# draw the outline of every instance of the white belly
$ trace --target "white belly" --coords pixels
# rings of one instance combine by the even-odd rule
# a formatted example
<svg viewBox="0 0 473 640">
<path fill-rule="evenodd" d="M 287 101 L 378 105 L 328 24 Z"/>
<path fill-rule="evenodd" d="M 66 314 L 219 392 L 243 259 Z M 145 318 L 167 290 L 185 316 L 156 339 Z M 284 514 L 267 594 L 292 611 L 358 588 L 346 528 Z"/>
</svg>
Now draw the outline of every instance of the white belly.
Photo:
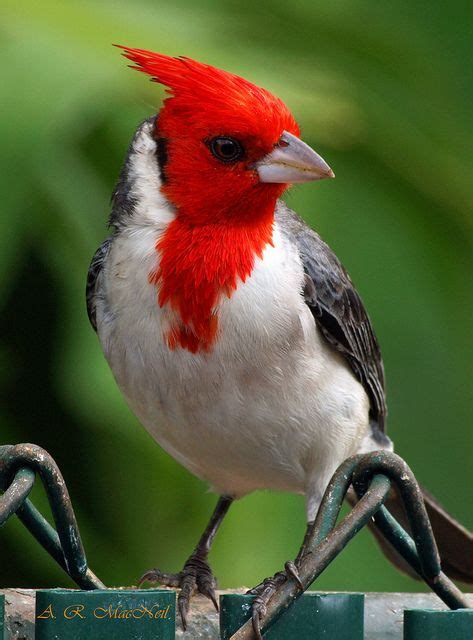
<svg viewBox="0 0 473 640">
<path fill-rule="evenodd" d="M 219 308 L 219 336 L 211 352 L 194 354 L 182 349 L 171 351 L 163 341 L 163 328 L 169 321 L 169 311 L 158 308 L 155 288 L 148 283 L 148 275 L 156 261 L 156 232 L 149 227 L 124 232 L 116 238 L 101 278 L 103 298 L 97 305 L 98 332 L 103 349 L 119 385 L 133 411 L 162 447 L 197 476 L 207 481 L 217 492 L 239 496 L 259 488 L 270 488 L 310 494 L 311 499 L 317 500 L 334 470 L 345 457 L 357 451 L 368 425 L 368 398 L 342 358 L 331 349 L 320 336 L 310 312 L 301 295 L 302 269 L 297 255 L 275 229 L 274 247 L 268 247 L 247 282 L 240 285 L 230 299 L 222 299 Z"/>
</svg>

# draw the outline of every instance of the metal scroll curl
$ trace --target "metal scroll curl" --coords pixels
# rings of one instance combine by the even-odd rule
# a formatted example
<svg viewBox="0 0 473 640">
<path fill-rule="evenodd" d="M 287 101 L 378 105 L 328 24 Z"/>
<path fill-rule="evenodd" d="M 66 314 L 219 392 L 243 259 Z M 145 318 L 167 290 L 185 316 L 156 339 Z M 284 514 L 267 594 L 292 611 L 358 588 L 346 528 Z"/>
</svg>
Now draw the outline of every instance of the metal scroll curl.
<svg viewBox="0 0 473 640">
<path fill-rule="evenodd" d="M 315 521 L 307 537 L 306 551 L 298 568 L 303 590 L 292 580 L 285 581 L 269 602 L 261 622 L 263 632 L 308 588 L 359 531 L 372 520 L 382 534 L 438 596 L 452 609 L 469 608 L 465 596 L 442 571 L 438 550 L 419 486 L 412 472 L 404 460 L 392 452 L 379 451 L 367 454 L 352 456 L 342 463 L 333 476 L 326 490 Z M 54 459 L 41 447 L 32 444 L 0 445 L 0 522 L 0 526 L 15 514 L 36 539 L 81 589 L 91 590 L 105 587 L 88 566 L 75 515 L 65 482 Z M 46 490 L 54 521 L 54 529 L 28 499 L 37 474 Z M 412 534 L 408 533 L 391 514 L 384 505 L 393 484 L 402 498 Z M 349 490 L 354 490 L 358 500 L 349 513 L 337 524 L 342 504 Z M 249 640 L 255 637 L 250 619 L 232 636 L 232 640 Z"/>
<path fill-rule="evenodd" d="M 42 448 L 34 444 L 0 445 L 0 490 L 4 491 L 0 498 L 0 527 L 14 513 L 36 539 L 81 589 L 91 589 L 104 588 L 103 584 L 88 567 L 87 561 L 75 515 L 66 485 L 58 466 L 50 455 Z M 46 491 L 56 528 L 55 530 L 35 507 L 28 498 L 35 481 L 36 473 L 40 478 Z"/>
<path fill-rule="evenodd" d="M 354 455 L 341 464 L 333 476 L 326 490 L 315 521 L 307 537 L 307 547 L 298 569 L 303 591 L 294 580 L 287 580 L 277 591 L 267 605 L 265 614 L 259 622 L 263 634 L 317 578 L 360 530 L 372 520 L 385 537 L 429 586 L 451 609 L 468 608 L 468 603 L 464 595 L 442 571 L 438 550 L 424 503 L 422 493 L 414 475 L 405 461 L 396 454 L 386 451 L 379 451 L 366 454 Z M 396 486 L 402 498 L 412 532 L 412 536 L 401 526 L 384 505 L 392 486 Z M 359 500 L 341 522 L 337 522 L 344 499 L 352 486 Z M 250 640 L 255 637 L 251 618 L 232 636 L 231 640 Z"/>
</svg>

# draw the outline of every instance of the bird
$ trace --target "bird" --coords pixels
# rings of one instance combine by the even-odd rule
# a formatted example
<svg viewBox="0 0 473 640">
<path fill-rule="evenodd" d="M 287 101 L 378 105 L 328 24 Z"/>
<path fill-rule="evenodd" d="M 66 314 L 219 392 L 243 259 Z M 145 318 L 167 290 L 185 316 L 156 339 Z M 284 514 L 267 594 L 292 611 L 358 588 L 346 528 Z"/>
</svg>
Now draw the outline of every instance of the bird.
<svg viewBox="0 0 473 640">
<path fill-rule="evenodd" d="M 185 629 L 192 595 L 199 592 L 211 599 L 217 609 L 215 578 L 207 560 L 215 534 L 233 502 L 256 490 L 271 489 L 305 495 L 308 531 L 314 519 L 331 475 L 344 460 L 355 453 L 394 449 L 386 430 L 387 411 L 384 370 L 379 344 L 363 303 L 345 268 L 327 243 L 280 199 L 292 184 L 335 178 L 326 160 L 301 139 L 299 126 L 286 104 L 270 92 L 241 77 L 193 59 L 122 46 L 121 51 L 134 67 L 165 87 L 167 94 L 159 111 L 137 126 L 112 197 L 110 233 L 94 255 L 88 273 L 86 292 L 88 315 L 117 383 L 129 407 L 163 449 L 218 494 L 218 502 L 207 527 L 180 572 L 173 574 L 151 568 L 140 580 L 179 588 L 178 607 Z M 471 581 L 472 537 L 426 491 L 425 497 L 447 573 Z M 298 558 L 277 575 L 298 581 Z M 399 559 L 389 551 L 390 559 L 399 564 Z M 255 619 L 265 610 L 263 601 Z"/>
</svg>

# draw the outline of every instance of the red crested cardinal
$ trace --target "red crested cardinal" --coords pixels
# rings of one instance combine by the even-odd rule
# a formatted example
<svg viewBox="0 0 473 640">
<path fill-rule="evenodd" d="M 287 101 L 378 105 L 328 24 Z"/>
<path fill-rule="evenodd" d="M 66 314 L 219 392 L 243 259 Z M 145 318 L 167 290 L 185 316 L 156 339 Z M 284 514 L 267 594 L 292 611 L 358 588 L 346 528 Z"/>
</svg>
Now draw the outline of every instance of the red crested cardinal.
<svg viewBox="0 0 473 640">
<path fill-rule="evenodd" d="M 134 414 L 167 452 L 221 496 L 208 526 L 181 572 L 172 575 L 153 568 L 141 579 L 180 588 L 178 604 L 184 627 L 192 594 L 198 591 L 215 601 L 215 581 L 207 560 L 213 538 L 232 501 L 261 488 L 305 494 L 308 526 L 313 522 L 327 483 L 340 463 L 354 453 L 393 447 L 385 432 L 386 410 L 384 372 L 379 346 L 365 308 L 345 269 L 324 241 L 279 199 L 291 184 L 335 177 L 329 165 L 299 137 L 299 128 L 287 105 L 269 92 L 236 75 L 184 57 L 177 58 L 123 46 L 125 57 L 169 92 L 159 113 L 141 124 L 134 135 L 113 196 L 110 223 L 113 230 L 93 257 L 87 280 L 88 314 L 116 380 Z M 471 536 L 429 496 L 425 495 L 447 574 L 466 580 L 473 578 Z M 297 563 L 287 563 L 283 578 L 297 580 Z"/>
</svg>

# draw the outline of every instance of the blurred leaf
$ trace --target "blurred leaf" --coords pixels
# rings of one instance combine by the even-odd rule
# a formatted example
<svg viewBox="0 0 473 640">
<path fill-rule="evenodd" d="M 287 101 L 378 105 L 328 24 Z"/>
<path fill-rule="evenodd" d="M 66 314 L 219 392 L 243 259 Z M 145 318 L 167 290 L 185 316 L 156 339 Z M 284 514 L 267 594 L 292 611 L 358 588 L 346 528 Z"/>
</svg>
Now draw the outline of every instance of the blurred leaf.
<svg viewBox="0 0 473 640">
<path fill-rule="evenodd" d="M 308 185 L 290 191 L 287 201 L 327 238 L 350 271 L 368 307 L 383 346 L 388 381 L 391 435 L 420 478 L 458 517 L 473 526 L 466 495 L 471 483 L 471 354 L 472 124 L 471 5 L 461 0 L 448 3 L 359 0 L 272 2 L 161 1 L 43 2 L 4 0 L 1 10 L 2 77 L 0 258 L 2 398 L 0 433 L 4 442 L 32 441 L 47 447 L 60 464 L 73 498 L 91 565 L 107 584 L 130 584 L 151 565 L 177 571 L 199 537 L 215 499 L 200 483 L 155 445 L 125 405 L 87 321 L 83 293 L 89 260 L 106 233 L 110 194 L 135 126 L 159 106 L 163 90 L 129 70 L 112 43 L 117 42 L 200 59 L 245 76 L 280 95 L 292 107 L 307 140 L 331 162 L 338 179 L 330 184 Z M 213 559 L 222 586 L 250 585 L 276 570 L 296 553 L 304 528 L 303 498 L 261 491 L 234 505 L 216 541 Z M 388 566 L 367 533 L 362 535 L 338 558 L 315 586 L 326 589 L 417 590 L 423 588 Z M 3 529 L 1 583 L 16 586 L 71 584 L 15 521 Z M 42 491 L 36 488 L 34 499 L 47 511 Z"/>
</svg>

